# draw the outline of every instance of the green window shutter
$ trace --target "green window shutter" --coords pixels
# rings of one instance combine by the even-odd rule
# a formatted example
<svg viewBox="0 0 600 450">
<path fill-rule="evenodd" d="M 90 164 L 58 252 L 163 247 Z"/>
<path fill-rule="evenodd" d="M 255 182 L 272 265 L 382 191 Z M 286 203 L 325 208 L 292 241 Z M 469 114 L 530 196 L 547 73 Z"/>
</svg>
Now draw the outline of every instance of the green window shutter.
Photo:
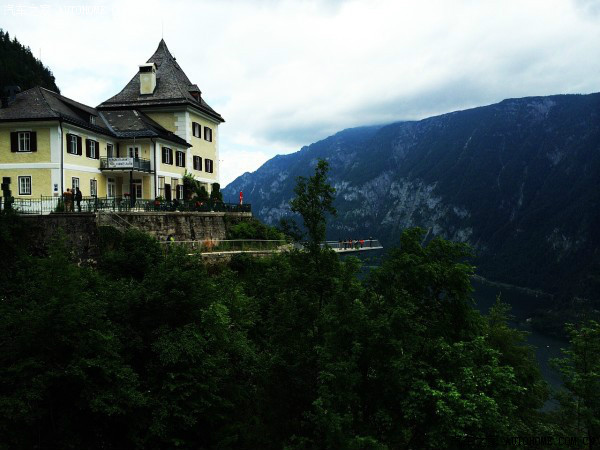
<svg viewBox="0 0 600 450">
<path fill-rule="evenodd" d="M 76 136 L 77 140 L 77 153 L 78 155 L 82 155 L 82 138 L 80 136 Z"/>
<path fill-rule="evenodd" d="M 88 159 L 91 155 L 91 151 L 90 146 L 91 148 L 91 143 L 90 139 L 86 139 L 86 157 L 88 157 Z"/>
<path fill-rule="evenodd" d="M 11 152 L 18 152 L 18 132 L 12 132 L 10 133 L 11 143 Z"/>
<path fill-rule="evenodd" d="M 30 132 L 30 151 L 33 152 L 37 152 L 37 136 L 36 132 Z"/>
</svg>

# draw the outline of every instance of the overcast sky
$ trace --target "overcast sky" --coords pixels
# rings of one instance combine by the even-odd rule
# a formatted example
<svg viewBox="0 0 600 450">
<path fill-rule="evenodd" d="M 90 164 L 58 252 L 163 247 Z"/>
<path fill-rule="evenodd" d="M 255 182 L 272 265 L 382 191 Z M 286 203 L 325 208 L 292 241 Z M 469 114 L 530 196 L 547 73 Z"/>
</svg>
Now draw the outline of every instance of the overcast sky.
<svg viewBox="0 0 600 450">
<path fill-rule="evenodd" d="M 224 186 L 245 171 L 253 171 L 273 155 L 292 152 L 347 127 L 417 119 L 461 109 L 497 102 L 505 98 L 566 93 L 587 93 L 600 91 L 600 0 L 356 0 L 316 0 L 108 1 L 104 2 L 3 0 L 0 7 L 0 26 L 30 48 L 53 71 L 62 94 L 92 106 L 119 92 L 157 48 L 161 35 L 191 81 L 199 85 L 205 100 L 227 120 L 220 128 L 221 181 Z"/>
</svg>

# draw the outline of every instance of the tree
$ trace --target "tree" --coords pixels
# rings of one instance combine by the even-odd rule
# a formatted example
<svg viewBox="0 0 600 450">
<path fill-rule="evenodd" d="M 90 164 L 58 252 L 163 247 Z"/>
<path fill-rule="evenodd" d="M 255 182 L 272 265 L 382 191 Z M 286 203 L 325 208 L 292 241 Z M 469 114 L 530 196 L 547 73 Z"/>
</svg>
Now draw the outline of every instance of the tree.
<svg viewBox="0 0 600 450">
<path fill-rule="evenodd" d="M 187 169 L 184 174 L 183 180 L 184 192 L 184 199 L 188 201 L 192 199 L 192 197 L 196 192 L 198 188 L 198 182 L 195 178 L 193 174 L 188 172 L 187 173 Z"/>
<path fill-rule="evenodd" d="M 218 183 L 212 183 L 212 189 L 210 195 L 210 201 L 216 203 L 223 202 L 223 197 L 221 192 L 220 191 L 220 184 Z"/>
<path fill-rule="evenodd" d="M 438 238 L 423 244 L 423 229 L 405 230 L 399 249 L 391 251 L 380 268 L 361 278 L 359 261 L 351 257 L 341 261 L 334 252 L 315 246 L 314 253 L 294 250 L 262 259 L 237 254 L 230 266 L 208 266 L 178 245 L 164 255 L 153 238 L 133 231 L 102 234 L 101 257 L 96 268 L 80 267 L 69 260 L 70 250 L 59 244 L 43 259 L 18 250 L 24 231 L 16 216 L 0 216 L 0 249 L 13 272 L 0 285 L 0 448 L 233 448 L 290 449 L 481 448 L 486 436 L 541 436 L 554 434 L 539 408 L 545 397 L 530 350 L 523 342 L 523 334 L 508 328 L 507 308 L 499 303 L 485 319 L 472 306 L 470 248 Z M 570 356 L 565 366 L 567 392 L 561 413 L 568 432 L 581 430 L 591 436 L 598 434 L 599 325 L 592 323 L 575 331 Z"/>
<path fill-rule="evenodd" d="M 2 70 L 0 70 L 0 95 L 4 95 L 4 88 L 13 85 L 18 85 L 23 91 L 37 86 L 39 86 L 61 93 L 55 82 L 55 78 L 50 70 L 43 65 L 42 61 L 34 57 L 30 49 L 24 46 L 15 38 L 11 39 L 8 33 L 0 29 L 0 61 L 2 61 Z"/>
<path fill-rule="evenodd" d="M 545 421 L 540 411 L 549 396 L 549 388 L 541 373 L 540 368 L 535 358 L 534 348 L 527 344 L 526 338 L 529 333 L 514 328 L 508 324 L 514 318 L 509 314 L 510 306 L 502 301 L 499 295 L 496 302 L 485 317 L 486 321 L 485 334 L 487 343 L 494 349 L 499 352 L 498 361 L 503 366 L 513 367 L 516 385 L 528 387 L 510 400 L 517 406 L 518 413 L 514 419 L 514 433 L 520 435 L 547 435 L 552 433 L 545 432 L 540 428 Z"/>
<path fill-rule="evenodd" d="M 324 160 L 320 159 L 317 164 L 314 175 L 308 178 L 302 177 L 297 177 L 297 184 L 294 190 L 296 197 L 290 201 L 291 210 L 301 215 L 306 230 L 308 234 L 308 242 L 307 246 L 309 251 L 314 254 L 320 250 L 321 244 L 325 239 L 326 233 L 326 224 L 327 214 L 336 215 L 336 210 L 333 205 L 335 189 L 327 183 L 327 175 L 329 168 L 329 164 Z"/>
<path fill-rule="evenodd" d="M 559 392 L 557 396 L 560 406 L 557 416 L 559 427 L 568 436 L 587 437 L 587 448 L 599 448 L 597 440 L 600 435 L 600 324 L 592 320 L 578 326 L 569 323 L 565 328 L 570 338 L 570 348 L 563 351 L 565 358 L 555 359 L 553 363 L 560 372 L 564 383 L 565 390 Z"/>
</svg>

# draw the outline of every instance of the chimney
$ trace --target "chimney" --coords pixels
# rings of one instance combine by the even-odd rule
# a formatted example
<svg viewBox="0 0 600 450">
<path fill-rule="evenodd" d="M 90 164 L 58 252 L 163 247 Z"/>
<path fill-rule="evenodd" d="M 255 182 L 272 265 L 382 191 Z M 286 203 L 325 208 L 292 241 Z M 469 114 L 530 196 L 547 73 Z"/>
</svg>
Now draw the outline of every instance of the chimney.
<svg viewBox="0 0 600 450">
<path fill-rule="evenodd" d="M 1 101 L 1 108 L 6 108 L 15 101 L 17 94 L 21 92 L 20 86 L 13 85 L 11 86 L 6 86 L 3 90 L 0 101 Z"/>
<path fill-rule="evenodd" d="M 150 63 L 146 64 L 139 65 L 140 87 L 140 95 L 144 95 L 153 94 L 156 86 L 156 67 L 154 63 Z"/>
</svg>

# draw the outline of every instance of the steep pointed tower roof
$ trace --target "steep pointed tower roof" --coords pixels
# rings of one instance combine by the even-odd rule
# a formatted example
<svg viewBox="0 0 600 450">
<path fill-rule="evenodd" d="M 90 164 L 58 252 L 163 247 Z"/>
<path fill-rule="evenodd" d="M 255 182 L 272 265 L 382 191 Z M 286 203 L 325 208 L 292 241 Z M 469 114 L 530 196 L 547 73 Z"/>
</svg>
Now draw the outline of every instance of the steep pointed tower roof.
<svg viewBox="0 0 600 450">
<path fill-rule="evenodd" d="M 97 108 L 102 110 L 113 109 L 123 109 L 158 106 L 187 105 L 197 108 L 220 122 L 224 122 L 223 118 L 202 99 L 199 87 L 191 82 L 170 52 L 163 38 L 161 39 L 157 49 L 146 63 L 154 63 L 156 67 L 156 86 L 152 94 L 140 94 L 140 76 L 138 72 L 119 93 L 100 104 Z"/>
</svg>

